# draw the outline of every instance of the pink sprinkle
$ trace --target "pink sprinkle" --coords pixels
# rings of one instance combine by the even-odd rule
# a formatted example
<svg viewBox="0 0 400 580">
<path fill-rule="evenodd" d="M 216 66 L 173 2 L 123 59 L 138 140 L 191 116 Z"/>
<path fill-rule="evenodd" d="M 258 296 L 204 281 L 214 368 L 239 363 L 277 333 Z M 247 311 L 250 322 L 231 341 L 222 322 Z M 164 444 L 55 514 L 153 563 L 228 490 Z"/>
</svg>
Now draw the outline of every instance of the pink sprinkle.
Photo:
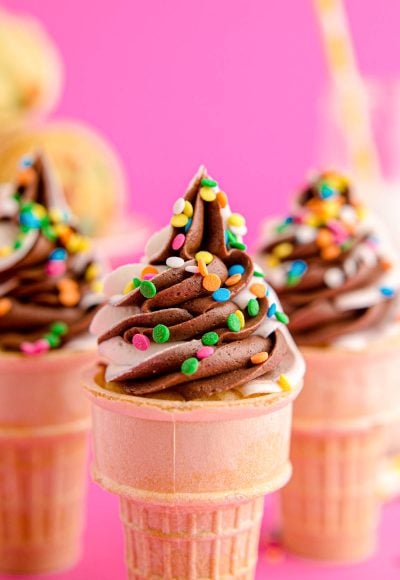
<svg viewBox="0 0 400 580">
<path fill-rule="evenodd" d="M 132 343 L 138 350 L 145 351 L 150 347 L 150 340 L 147 336 L 137 333 L 139 334 L 135 334 L 132 338 Z"/>
<path fill-rule="evenodd" d="M 46 352 L 50 349 L 50 346 L 48 342 L 44 339 L 38 339 L 34 344 L 36 348 L 36 350 L 35 354 L 40 354 Z"/>
<path fill-rule="evenodd" d="M 25 354 L 29 355 L 33 355 L 36 354 L 36 347 L 35 343 L 27 342 L 22 342 L 20 346 L 20 350 Z"/>
<path fill-rule="evenodd" d="M 147 273 L 149 274 L 145 274 L 145 277 L 144 275 L 143 280 L 150 280 L 155 277 L 155 274 L 151 273 Z"/>
<path fill-rule="evenodd" d="M 213 355 L 215 349 L 213 347 L 209 346 L 203 346 L 198 350 L 196 354 L 197 358 L 201 360 L 202 359 L 208 358 L 209 356 Z"/>
<path fill-rule="evenodd" d="M 57 276 L 62 275 L 65 273 L 66 269 L 66 265 L 64 261 L 60 260 L 52 260 L 48 262 L 47 263 L 45 269 L 46 274 L 50 276 Z"/>
<path fill-rule="evenodd" d="M 181 233 L 178 233 L 174 238 L 172 242 L 172 249 L 174 250 L 178 250 L 184 245 L 185 241 L 185 235 Z"/>
</svg>

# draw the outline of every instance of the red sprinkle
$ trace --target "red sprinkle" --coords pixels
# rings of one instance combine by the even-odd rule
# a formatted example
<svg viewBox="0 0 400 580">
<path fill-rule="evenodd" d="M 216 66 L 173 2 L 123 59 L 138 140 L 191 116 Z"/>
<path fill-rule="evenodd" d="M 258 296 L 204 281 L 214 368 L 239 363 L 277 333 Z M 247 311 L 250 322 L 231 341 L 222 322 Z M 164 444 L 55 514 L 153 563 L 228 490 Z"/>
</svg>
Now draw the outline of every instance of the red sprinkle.
<svg viewBox="0 0 400 580">
<path fill-rule="evenodd" d="M 174 238 L 172 242 L 172 249 L 174 250 L 178 250 L 184 245 L 185 241 L 185 235 L 181 233 L 178 233 Z"/>
<path fill-rule="evenodd" d="M 196 355 L 199 360 L 207 358 L 213 354 L 215 350 L 213 347 L 209 346 L 203 346 L 197 351 Z"/>
<path fill-rule="evenodd" d="M 150 339 L 146 336 L 142 334 L 138 333 L 132 336 L 132 343 L 134 347 L 138 349 L 138 350 L 145 351 L 150 347 Z"/>
</svg>

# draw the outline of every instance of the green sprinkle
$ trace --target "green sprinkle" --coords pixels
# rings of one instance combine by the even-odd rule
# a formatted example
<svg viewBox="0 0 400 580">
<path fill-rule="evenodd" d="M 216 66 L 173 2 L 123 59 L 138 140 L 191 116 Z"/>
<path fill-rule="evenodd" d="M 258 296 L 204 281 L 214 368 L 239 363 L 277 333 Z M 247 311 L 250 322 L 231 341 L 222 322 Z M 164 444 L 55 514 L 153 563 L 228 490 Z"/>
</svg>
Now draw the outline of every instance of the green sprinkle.
<svg viewBox="0 0 400 580">
<path fill-rule="evenodd" d="M 13 248 L 16 250 L 22 247 L 22 240 L 17 240 L 19 239 L 15 240 L 14 245 L 13 243 Z"/>
<path fill-rule="evenodd" d="M 264 278 L 264 273 L 256 270 L 254 270 L 253 274 L 254 276 Z"/>
<path fill-rule="evenodd" d="M 53 227 L 48 225 L 44 225 L 42 228 L 43 235 L 46 237 L 51 241 L 56 241 L 57 239 L 57 235 Z"/>
<path fill-rule="evenodd" d="M 258 300 L 254 298 L 255 299 L 250 299 L 247 305 L 247 309 L 249 316 L 254 317 L 258 315 L 260 307 L 259 306 Z"/>
<path fill-rule="evenodd" d="M 237 238 L 236 235 L 229 230 L 226 230 L 226 233 L 229 245 L 233 245 L 232 244 L 237 242 Z"/>
<path fill-rule="evenodd" d="M 53 323 L 50 328 L 50 331 L 52 335 L 60 336 L 65 335 L 68 331 L 68 325 L 62 321 L 58 321 L 58 322 Z"/>
<path fill-rule="evenodd" d="M 241 242 L 234 242 L 229 245 L 233 248 L 238 249 L 244 251 L 245 251 L 247 247 L 246 244 L 245 244 Z"/>
<path fill-rule="evenodd" d="M 228 316 L 227 321 L 227 325 L 229 329 L 233 332 L 239 332 L 241 328 L 241 324 L 239 319 L 237 315 L 234 313 L 232 313 Z"/>
<path fill-rule="evenodd" d="M 289 322 L 289 317 L 283 312 L 277 311 L 275 314 L 276 319 L 280 322 L 284 324 L 288 324 Z"/>
<path fill-rule="evenodd" d="M 212 346 L 218 343 L 219 337 L 219 335 L 215 332 L 210 331 L 204 334 L 201 339 L 203 345 L 208 346 Z"/>
<path fill-rule="evenodd" d="M 197 358 L 193 357 L 187 359 L 182 363 L 181 368 L 182 373 L 186 375 L 190 375 L 194 374 L 198 370 L 199 362 Z"/>
<path fill-rule="evenodd" d="M 341 251 L 344 252 L 348 250 L 352 247 L 353 243 L 353 241 L 349 239 L 350 240 L 347 240 L 342 244 L 340 246 Z"/>
<path fill-rule="evenodd" d="M 168 327 L 162 324 L 158 324 L 153 328 L 152 335 L 154 342 L 159 343 L 164 343 L 168 341 L 170 337 L 170 331 Z"/>
<path fill-rule="evenodd" d="M 134 278 L 133 279 L 133 284 L 134 288 L 136 288 L 140 287 L 142 280 L 140 278 L 136 277 Z"/>
<path fill-rule="evenodd" d="M 151 298 L 155 296 L 157 292 L 157 290 L 153 282 L 152 282 L 148 280 L 145 280 L 140 282 L 140 291 L 142 295 L 146 298 Z"/>
<path fill-rule="evenodd" d="M 285 231 L 289 226 L 289 224 L 285 222 L 283 222 L 276 227 L 276 231 L 277 233 L 281 233 L 285 232 Z"/>
<path fill-rule="evenodd" d="M 14 199 L 18 202 L 20 201 L 21 197 L 21 193 L 17 191 L 12 195 L 13 199 Z"/>
<path fill-rule="evenodd" d="M 217 186 L 217 182 L 209 178 L 203 178 L 201 181 L 201 185 L 207 187 L 215 187 Z"/>
<path fill-rule="evenodd" d="M 43 337 L 49 344 L 51 348 L 55 348 L 60 345 L 61 341 L 60 337 L 55 334 L 50 333 L 48 334 L 47 334 Z"/>
<path fill-rule="evenodd" d="M 287 279 L 287 286 L 292 287 L 297 285 L 301 280 L 301 276 L 295 275 L 291 273 L 289 273 Z"/>
</svg>

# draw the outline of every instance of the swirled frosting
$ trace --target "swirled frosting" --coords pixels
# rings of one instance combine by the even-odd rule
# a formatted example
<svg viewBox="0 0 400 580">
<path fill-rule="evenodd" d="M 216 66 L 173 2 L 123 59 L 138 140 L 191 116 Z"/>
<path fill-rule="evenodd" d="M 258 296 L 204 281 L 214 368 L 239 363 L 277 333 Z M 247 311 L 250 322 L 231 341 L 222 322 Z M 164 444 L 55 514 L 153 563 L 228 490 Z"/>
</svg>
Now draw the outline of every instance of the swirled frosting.
<svg viewBox="0 0 400 580">
<path fill-rule="evenodd" d="M 268 286 L 260 269 L 252 263 L 242 239 L 246 232 L 245 218 L 230 211 L 227 196 L 207 174 L 204 168 L 200 168 L 184 196 L 175 201 L 170 225 L 150 239 L 146 249 L 145 263 L 121 267 L 107 276 L 104 287 L 109 303 L 96 314 L 91 329 L 98 338 L 100 353 L 106 362 L 105 379 L 132 395 L 153 395 L 165 391 L 186 399 L 208 398 L 229 391 L 239 396 L 276 392 L 298 386 L 304 373 L 303 363 L 286 327 L 287 320 L 273 291 Z"/>
<path fill-rule="evenodd" d="M 83 337 L 87 332 L 95 310 L 102 301 L 100 277 L 101 269 L 91 253 L 89 240 L 81 235 L 74 223 L 62 193 L 44 156 L 40 155 L 32 159 L 28 158 L 23 160 L 14 186 L 4 186 L 0 192 L 0 350 L 11 351 L 21 351 L 27 354 L 39 354 Z"/>
<path fill-rule="evenodd" d="M 281 222 L 269 224 L 259 260 L 266 268 L 269 278 L 290 318 L 290 329 L 296 341 L 301 345 L 325 346 L 335 343 L 361 349 L 366 342 L 378 336 L 380 331 L 393 325 L 398 315 L 400 276 L 396 263 L 365 209 L 355 198 L 345 177 L 335 172 L 325 172 L 315 177 L 299 195 L 293 212 Z"/>
</svg>

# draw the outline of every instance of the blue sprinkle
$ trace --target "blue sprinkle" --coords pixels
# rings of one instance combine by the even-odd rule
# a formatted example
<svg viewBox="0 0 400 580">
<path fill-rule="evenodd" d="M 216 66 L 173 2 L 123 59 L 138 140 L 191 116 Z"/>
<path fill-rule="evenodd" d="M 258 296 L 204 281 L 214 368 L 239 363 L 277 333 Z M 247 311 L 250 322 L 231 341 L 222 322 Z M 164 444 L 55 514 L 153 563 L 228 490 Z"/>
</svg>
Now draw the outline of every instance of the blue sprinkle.
<svg viewBox="0 0 400 580">
<path fill-rule="evenodd" d="M 189 218 L 187 223 L 184 228 L 184 232 L 187 233 L 191 226 L 192 222 L 192 218 Z"/>
<path fill-rule="evenodd" d="M 33 164 L 33 158 L 29 156 L 24 156 L 20 161 L 20 166 L 23 168 L 27 168 L 32 166 Z"/>
<path fill-rule="evenodd" d="M 336 190 L 324 183 L 320 186 L 319 191 L 320 195 L 322 199 L 327 199 L 335 195 L 336 195 Z"/>
<path fill-rule="evenodd" d="M 393 297 L 395 293 L 394 289 L 390 287 L 381 287 L 380 290 L 381 294 L 386 297 Z"/>
<path fill-rule="evenodd" d="M 20 216 L 20 225 L 28 227 L 32 229 L 37 229 L 41 227 L 41 221 L 31 213 L 29 212 L 22 212 Z"/>
<path fill-rule="evenodd" d="M 294 275 L 295 276 L 301 276 L 307 271 L 308 267 L 305 261 L 301 260 L 297 260 L 292 263 L 292 264 L 290 268 L 290 273 Z"/>
<path fill-rule="evenodd" d="M 267 316 L 270 318 L 274 316 L 277 310 L 277 306 L 276 303 L 272 303 L 269 308 L 267 312 Z"/>
<path fill-rule="evenodd" d="M 231 295 L 229 289 L 225 288 L 222 287 L 212 293 L 212 297 L 215 301 L 220 302 L 224 302 L 229 300 Z"/>
<path fill-rule="evenodd" d="M 292 221 L 294 221 L 292 216 L 288 216 L 284 221 L 285 224 L 290 224 L 294 222 Z"/>
<path fill-rule="evenodd" d="M 232 265 L 228 270 L 229 277 L 230 276 L 237 274 L 244 274 L 245 270 L 245 269 L 242 265 L 238 264 L 234 264 L 236 265 Z"/>
<path fill-rule="evenodd" d="M 63 248 L 56 248 L 56 249 L 52 251 L 49 257 L 50 260 L 65 260 L 67 256 L 67 253 L 65 249 Z"/>
<path fill-rule="evenodd" d="M 225 230 L 224 233 L 225 241 L 225 245 L 228 246 L 229 242 L 229 238 L 227 230 Z"/>
</svg>

